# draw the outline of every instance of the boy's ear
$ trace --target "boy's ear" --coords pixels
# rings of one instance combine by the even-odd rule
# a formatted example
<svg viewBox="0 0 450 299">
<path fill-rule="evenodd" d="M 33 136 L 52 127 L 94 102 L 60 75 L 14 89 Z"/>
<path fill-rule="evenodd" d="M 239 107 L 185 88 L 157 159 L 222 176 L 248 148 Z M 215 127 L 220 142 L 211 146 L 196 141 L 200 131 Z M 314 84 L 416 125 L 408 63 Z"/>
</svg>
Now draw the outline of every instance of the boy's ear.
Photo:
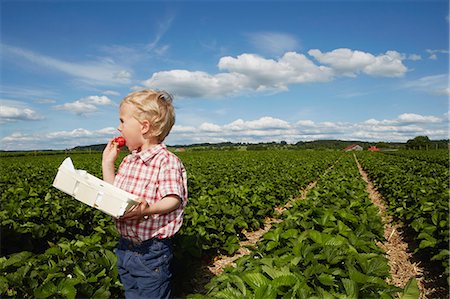
<svg viewBox="0 0 450 299">
<path fill-rule="evenodd" d="M 143 120 L 141 123 L 141 131 L 142 135 L 144 135 L 150 132 L 151 130 L 151 126 L 149 121 L 147 120 Z"/>
</svg>

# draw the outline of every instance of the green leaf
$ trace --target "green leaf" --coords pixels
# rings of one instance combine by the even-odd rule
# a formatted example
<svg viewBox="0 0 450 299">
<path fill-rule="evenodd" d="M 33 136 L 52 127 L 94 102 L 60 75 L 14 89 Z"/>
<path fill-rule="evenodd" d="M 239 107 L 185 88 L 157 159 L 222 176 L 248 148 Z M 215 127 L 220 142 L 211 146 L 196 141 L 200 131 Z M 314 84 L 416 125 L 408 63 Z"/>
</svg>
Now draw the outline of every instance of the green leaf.
<svg viewBox="0 0 450 299">
<path fill-rule="evenodd" d="M 341 279 L 341 280 L 344 286 L 346 293 L 349 298 L 356 299 L 358 298 L 358 287 L 357 283 L 349 279 L 345 278 Z"/>
<path fill-rule="evenodd" d="M 260 288 L 260 287 L 268 284 L 269 283 L 269 279 L 265 277 L 262 273 L 252 272 L 245 272 L 245 273 L 241 275 L 242 279 L 251 287 L 254 289 Z"/>
<path fill-rule="evenodd" d="M 86 279 L 86 276 L 78 265 L 77 264 L 74 268 L 74 275 L 75 273 L 77 277 L 82 277 L 80 278 Z"/>
<path fill-rule="evenodd" d="M 4 294 L 8 288 L 8 279 L 6 277 L 2 276 L 0 276 L 0 294 Z"/>
<path fill-rule="evenodd" d="M 23 252 L 16 253 L 9 256 L 11 257 L 7 258 L 1 258 L 0 261 L 0 269 L 4 269 L 8 267 L 13 265 L 17 266 L 17 264 L 23 264 L 29 258 L 33 255 L 31 252 L 25 251 L 21 251 Z"/>
<path fill-rule="evenodd" d="M 278 288 L 282 286 L 294 286 L 297 281 L 297 277 L 293 274 L 284 274 L 275 278 L 271 283 L 275 288 Z"/>
<path fill-rule="evenodd" d="M 288 229 L 288 230 L 284 232 L 281 234 L 281 238 L 286 239 L 291 239 L 297 237 L 298 233 L 298 230 L 296 229 Z"/>
<path fill-rule="evenodd" d="M 446 249 L 442 249 L 444 250 L 440 250 L 438 254 L 433 256 L 431 259 L 432 260 L 448 260 L 448 259 L 450 255 L 450 251 Z"/>
<path fill-rule="evenodd" d="M 309 233 L 310 238 L 316 243 L 321 244 L 323 244 L 322 234 L 319 232 L 314 230 L 310 230 Z"/>
<path fill-rule="evenodd" d="M 265 285 L 261 285 L 255 292 L 254 299 L 274 299 L 277 297 L 277 293 L 276 289 L 273 288 L 271 284 L 267 284 Z"/>
<path fill-rule="evenodd" d="M 428 240 L 422 240 L 419 245 L 420 250 L 421 249 L 429 247 L 435 247 L 435 246 L 437 242 L 436 240 L 432 241 Z"/>
<path fill-rule="evenodd" d="M 319 280 L 321 284 L 328 286 L 333 286 L 334 284 L 334 278 L 333 276 L 328 274 L 323 273 L 318 276 L 318 280 Z"/>
<path fill-rule="evenodd" d="M 239 289 L 244 296 L 246 296 L 247 292 L 247 289 L 243 280 L 237 275 L 231 275 L 229 276 L 231 280 Z"/>
<path fill-rule="evenodd" d="M 103 287 L 101 287 L 95 291 L 95 292 L 92 296 L 93 299 L 106 299 L 110 298 L 111 294 L 109 291 L 109 290 L 102 286 Z"/>
<path fill-rule="evenodd" d="M 420 298 L 420 292 L 417 283 L 416 279 L 414 278 L 415 277 L 411 278 L 405 287 L 404 291 L 403 292 L 400 297 L 400 299 L 416 299 Z"/>
<path fill-rule="evenodd" d="M 77 292 L 76 289 L 73 284 L 69 279 L 64 279 L 66 280 L 62 280 L 58 285 L 58 289 L 59 293 L 63 295 L 67 298 L 70 299 L 74 299 L 76 295 Z"/>
<path fill-rule="evenodd" d="M 214 294 L 213 298 L 230 299 L 242 299 L 244 295 L 237 290 L 232 288 L 228 288 Z"/>
<path fill-rule="evenodd" d="M 266 265 L 264 265 L 261 267 L 263 271 L 269 275 L 272 279 L 274 279 L 287 273 L 284 272 L 279 270 L 274 268 L 275 267 L 270 267 Z"/>
<path fill-rule="evenodd" d="M 56 286 L 53 282 L 48 282 L 34 290 L 34 296 L 36 296 L 38 298 L 46 298 L 56 294 L 58 290 Z"/>
<path fill-rule="evenodd" d="M 274 241 L 269 241 L 267 244 L 266 250 L 269 251 L 270 251 L 278 246 L 278 242 Z"/>
</svg>

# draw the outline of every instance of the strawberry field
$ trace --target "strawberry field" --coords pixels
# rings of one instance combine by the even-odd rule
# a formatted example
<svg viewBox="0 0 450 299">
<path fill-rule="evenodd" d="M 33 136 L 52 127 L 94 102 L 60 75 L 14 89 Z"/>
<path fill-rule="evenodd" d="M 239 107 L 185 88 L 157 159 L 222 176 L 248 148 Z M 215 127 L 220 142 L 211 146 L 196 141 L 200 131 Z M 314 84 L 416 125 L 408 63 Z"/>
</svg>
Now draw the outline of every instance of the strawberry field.
<svg viewBox="0 0 450 299">
<path fill-rule="evenodd" d="M 192 297 L 243 298 L 309 298 L 313 297 L 360 298 L 391 298 L 403 290 L 386 283 L 385 278 L 389 276 L 389 268 L 384 253 L 375 245 L 375 241 L 383 241 L 383 228 L 377 209 L 369 200 L 352 154 L 333 151 L 304 151 L 270 150 L 266 151 L 214 151 L 177 153 L 185 165 L 188 172 L 189 200 L 182 229 L 175 238 L 174 292 Z M 122 286 L 118 279 L 114 249 L 118 236 L 110 217 L 75 200 L 51 186 L 58 167 L 67 155 L 50 155 L 3 156 L 0 160 L 2 171 L 0 175 L 1 197 L 0 221 L 1 227 L 0 287 L 1 297 L 46 298 L 50 297 L 73 298 L 77 297 L 114 298 L 122 296 Z M 419 242 L 414 250 L 423 258 L 435 262 L 438 268 L 448 277 L 448 151 L 408 152 L 391 154 L 377 153 L 358 153 L 358 159 L 384 197 L 390 213 L 405 223 L 413 236 Z M 242 231 L 255 231 L 264 226 L 265 218 L 278 216 L 282 221 L 265 234 L 252 253 L 239 259 L 235 268 L 229 268 L 221 275 L 214 277 L 207 285 L 207 294 L 192 294 L 189 277 L 200 264 L 209 262 L 219 255 L 231 255 L 239 249 L 239 242 L 246 238 Z M 70 153 L 75 166 L 101 178 L 101 153 Z M 298 197 L 301 190 L 315 180 L 318 184 L 309 192 L 305 200 L 297 201 L 281 215 L 276 215 L 275 207 L 280 207 Z"/>
</svg>

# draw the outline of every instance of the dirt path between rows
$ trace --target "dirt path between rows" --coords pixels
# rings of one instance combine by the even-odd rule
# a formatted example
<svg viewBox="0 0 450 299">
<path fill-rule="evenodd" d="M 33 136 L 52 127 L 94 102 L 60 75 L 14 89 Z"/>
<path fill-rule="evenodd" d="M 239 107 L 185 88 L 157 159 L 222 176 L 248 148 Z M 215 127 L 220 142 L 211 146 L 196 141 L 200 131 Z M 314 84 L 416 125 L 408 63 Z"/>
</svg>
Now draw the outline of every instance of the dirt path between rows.
<svg viewBox="0 0 450 299">
<path fill-rule="evenodd" d="M 233 256 L 219 256 L 215 258 L 212 264 L 207 266 L 208 270 L 215 275 L 219 275 L 223 272 L 225 267 L 237 265 L 233 262 L 243 256 L 251 253 L 250 249 L 256 245 L 256 244 L 266 232 L 268 232 L 274 223 L 279 223 L 283 220 L 278 219 L 276 215 L 280 215 L 284 211 L 292 206 L 294 202 L 305 199 L 309 191 L 317 184 L 317 180 L 308 184 L 308 186 L 301 190 L 300 195 L 294 198 L 282 207 L 275 207 L 275 217 L 267 217 L 264 223 L 264 227 L 258 230 L 249 232 L 244 230 L 242 233 L 246 236 L 246 240 L 240 242 L 240 247 Z"/>
<path fill-rule="evenodd" d="M 423 269 L 416 263 L 412 263 L 412 253 L 408 252 L 408 245 L 403 239 L 399 230 L 402 226 L 399 224 L 394 224 L 391 216 L 387 215 L 386 208 L 382 197 L 368 177 L 367 173 L 362 168 L 355 154 L 354 157 L 360 173 L 363 179 L 367 184 L 367 191 L 372 202 L 379 208 L 384 228 L 384 236 L 386 239 L 385 243 L 377 242 L 377 246 L 381 248 L 386 253 L 391 271 L 391 276 L 393 277 L 387 279 L 387 283 L 403 288 L 412 277 L 416 277 L 421 295 L 422 299 L 428 298 L 429 290 L 425 288 L 424 284 Z"/>
<path fill-rule="evenodd" d="M 208 263 L 202 262 L 194 278 L 191 282 L 193 286 L 193 291 L 199 293 L 205 293 L 205 286 L 213 276 L 216 276 L 224 272 L 224 268 L 231 266 L 236 266 L 235 261 L 243 256 L 251 253 L 251 249 L 255 248 L 256 244 L 262 237 L 265 233 L 269 231 L 273 224 L 282 222 L 283 220 L 276 218 L 285 210 L 291 207 L 295 201 L 301 200 L 305 199 L 309 191 L 314 188 L 318 180 L 309 183 L 305 188 L 300 191 L 300 195 L 291 200 L 283 206 L 274 208 L 275 212 L 274 217 L 265 217 L 264 227 L 255 231 L 242 231 L 246 238 L 246 240 L 239 242 L 239 249 L 231 256 L 224 255 L 216 256 L 213 261 Z M 332 166 L 325 171 L 329 171 L 333 166 Z"/>
</svg>

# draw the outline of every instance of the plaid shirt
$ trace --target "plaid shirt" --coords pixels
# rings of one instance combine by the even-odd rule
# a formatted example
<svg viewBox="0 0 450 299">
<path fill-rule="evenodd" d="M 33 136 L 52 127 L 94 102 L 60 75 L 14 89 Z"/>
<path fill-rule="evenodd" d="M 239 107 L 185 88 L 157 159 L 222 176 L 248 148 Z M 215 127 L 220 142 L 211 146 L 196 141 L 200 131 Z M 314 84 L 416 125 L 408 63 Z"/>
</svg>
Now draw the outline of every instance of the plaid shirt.
<svg viewBox="0 0 450 299">
<path fill-rule="evenodd" d="M 150 215 L 148 219 L 144 220 L 122 221 L 116 218 L 116 225 L 120 234 L 125 238 L 140 242 L 153 238 L 168 238 L 172 236 L 180 229 L 183 219 L 183 215 L 187 200 L 187 177 L 185 168 L 179 158 L 168 150 L 164 144 L 160 144 L 147 150 L 140 152 L 134 151 L 123 159 L 115 177 L 114 185 L 137 196 L 146 200 L 150 205 L 169 195 L 177 195 L 183 201 L 176 210 L 166 214 L 158 214 Z"/>
</svg>

